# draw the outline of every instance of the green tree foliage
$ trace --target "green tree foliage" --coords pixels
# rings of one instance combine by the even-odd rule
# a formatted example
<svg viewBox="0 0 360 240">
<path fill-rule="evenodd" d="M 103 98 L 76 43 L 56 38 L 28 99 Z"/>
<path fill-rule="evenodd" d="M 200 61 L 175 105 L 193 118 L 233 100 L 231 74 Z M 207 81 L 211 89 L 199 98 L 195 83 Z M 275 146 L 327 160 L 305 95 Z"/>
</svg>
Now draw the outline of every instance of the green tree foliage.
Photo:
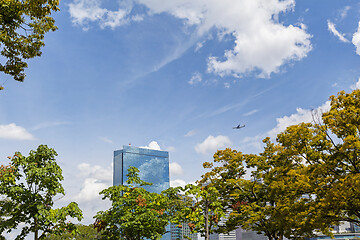
<svg viewBox="0 0 360 240">
<path fill-rule="evenodd" d="M 218 151 L 215 155 L 215 161 L 221 165 L 218 167 L 214 167 L 208 174 L 218 178 L 214 181 L 218 186 L 219 191 L 230 213 L 225 226 L 221 227 L 225 233 L 240 226 L 244 229 L 251 230 L 261 233 L 267 236 L 269 240 L 283 239 L 284 236 L 290 239 L 301 239 L 312 236 L 314 229 L 319 229 L 324 232 L 327 230 L 324 222 L 314 221 L 314 215 L 317 214 L 317 210 L 314 206 L 313 198 L 309 197 L 313 190 L 311 183 L 311 179 L 307 176 L 306 167 L 301 163 L 303 159 L 290 157 L 286 153 L 281 146 L 272 144 L 267 138 L 264 141 L 266 145 L 264 151 L 259 154 L 243 154 L 234 150 L 228 149 L 222 151 Z M 236 172 L 243 173 L 244 169 L 242 165 L 247 166 L 250 179 L 245 179 L 243 174 L 236 175 Z"/>
<path fill-rule="evenodd" d="M 143 182 L 138 176 L 139 169 L 133 167 L 129 167 L 127 177 L 127 185 L 112 186 L 99 193 L 103 195 L 103 199 L 109 199 L 112 203 L 112 207 L 106 211 L 101 211 L 95 216 L 96 220 L 95 225 L 98 230 L 102 232 L 102 239 L 124 239 L 129 240 L 152 239 L 160 239 L 162 235 L 166 233 L 166 227 L 177 209 L 177 205 L 181 203 L 181 198 L 177 194 L 177 190 L 171 188 L 159 194 L 146 191 L 142 186 L 151 185 L 151 183 Z"/>
<path fill-rule="evenodd" d="M 342 221 L 360 223 L 360 157 L 360 90 L 355 90 L 349 94 L 342 91 L 336 96 L 331 96 L 331 109 L 318 117 L 314 113 L 314 121 L 310 123 L 303 123 L 289 127 L 277 136 L 276 142 L 271 142 L 269 138 L 264 139 L 265 146 L 264 151 L 258 154 L 245 154 L 229 149 L 217 152 L 214 156 L 214 163 L 205 163 L 205 167 L 210 171 L 204 175 L 206 181 L 210 181 L 218 191 L 224 205 L 232 211 L 224 227 L 220 227 L 225 231 L 229 231 L 238 226 L 264 234 L 270 239 L 301 239 L 311 236 L 315 230 L 330 234 L 329 227 Z M 246 175 L 251 177 L 244 178 L 244 166 L 246 166 Z"/>
<path fill-rule="evenodd" d="M 58 11 L 59 0 L 0 0 L 0 39 L 1 53 L 4 62 L 0 63 L 0 71 L 11 76 L 18 81 L 23 81 L 25 77 L 24 70 L 27 66 L 26 60 L 41 55 L 41 47 L 44 46 L 44 36 L 47 32 L 56 30 L 55 22 L 53 18 L 50 16 L 53 11 Z"/>
<path fill-rule="evenodd" d="M 315 186 L 315 194 L 318 207 L 322 212 L 322 218 L 332 219 L 335 221 L 347 221 L 360 224 L 360 190 L 360 129 L 360 90 L 355 90 L 348 94 L 343 91 L 339 92 L 337 96 L 331 96 L 330 110 L 324 113 L 315 123 L 309 124 L 303 124 L 290 127 L 283 133 L 279 135 L 279 143 L 294 154 L 302 156 L 309 168 L 312 178 L 316 179 Z M 294 146 L 290 142 L 295 142 L 299 144 Z"/>
<path fill-rule="evenodd" d="M 82 220 L 82 213 L 77 204 L 73 202 L 63 208 L 53 209 L 54 201 L 54 197 L 60 194 L 64 195 L 64 190 L 61 184 L 63 179 L 61 167 L 57 165 L 55 158 L 57 154 L 54 149 L 49 148 L 45 145 L 40 145 L 36 151 L 31 150 L 28 157 L 23 156 L 18 151 L 13 157 L 9 157 L 11 161 L 9 166 L 0 166 L 0 194 L 3 198 L 0 202 L 1 206 L 0 211 L 0 233 L 9 232 L 22 226 L 22 230 L 16 239 L 24 239 L 30 232 L 34 232 L 34 240 L 43 239 L 48 234 L 59 234 L 65 231 L 75 231 L 75 225 L 67 221 L 67 217 L 77 218 L 78 220 Z"/>
<path fill-rule="evenodd" d="M 180 222 L 187 223 L 192 233 L 193 232 L 199 232 L 207 240 L 209 239 L 211 233 L 218 228 L 219 221 L 225 214 L 222 203 L 219 199 L 219 193 L 217 189 L 210 183 L 201 183 L 200 181 L 195 184 L 188 184 L 182 189 L 185 194 L 185 198 L 188 200 L 182 205 L 181 211 L 177 211 L 177 215 L 181 215 Z"/>
<path fill-rule="evenodd" d="M 89 225 L 76 224 L 76 229 L 77 229 L 75 234 L 67 232 L 65 232 L 60 235 L 56 235 L 52 234 L 52 235 L 46 237 L 45 240 L 93 240 L 100 239 L 101 237 L 101 232 L 99 232 L 95 229 L 93 224 Z"/>
</svg>

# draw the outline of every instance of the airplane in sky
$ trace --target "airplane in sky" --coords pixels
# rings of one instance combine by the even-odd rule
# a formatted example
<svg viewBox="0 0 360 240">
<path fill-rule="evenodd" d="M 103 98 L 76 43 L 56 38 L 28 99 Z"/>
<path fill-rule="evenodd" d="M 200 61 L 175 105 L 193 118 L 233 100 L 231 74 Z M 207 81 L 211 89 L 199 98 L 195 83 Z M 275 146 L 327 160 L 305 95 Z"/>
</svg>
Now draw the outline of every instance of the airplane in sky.
<svg viewBox="0 0 360 240">
<path fill-rule="evenodd" d="M 245 127 L 245 125 L 238 124 L 240 125 L 237 126 L 232 128 L 235 129 L 240 129 Z"/>
</svg>

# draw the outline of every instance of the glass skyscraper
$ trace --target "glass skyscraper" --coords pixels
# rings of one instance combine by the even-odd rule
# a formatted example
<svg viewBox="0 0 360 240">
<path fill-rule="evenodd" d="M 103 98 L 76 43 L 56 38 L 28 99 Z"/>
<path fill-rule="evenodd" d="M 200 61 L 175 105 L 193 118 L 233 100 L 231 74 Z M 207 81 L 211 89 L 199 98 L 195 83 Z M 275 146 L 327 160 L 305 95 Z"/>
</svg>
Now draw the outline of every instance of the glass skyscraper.
<svg viewBox="0 0 360 240">
<path fill-rule="evenodd" d="M 129 146 L 124 145 L 122 150 L 114 151 L 114 162 L 113 185 L 121 185 L 126 184 L 128 170 L 131 165 L 139 169 L 139 178 L 142 180 L 153 184 L 150 186 L 142 186 L 148 191 L 158 193 L 170 187 L 169 176 L 169 153 L 166 151 L 161 151 L 148 149 Z M 190 234 L 190 230 L 185 223 L 183 228 L 180 228 L 175 225 L 170 226 L 170 224 L 166 227 L 167 233 L 162 236 L 162 240 L 175 240 L 185 239 L 184 235 L 188 236 L 193 240 L 197 239 L 197 234 Z"/>
<path fill-rule="evenodd" d="M 124 145 L 122 150 L 114 151 L 114 160 L 113 185 L 125 185 L 126 183 L 128 170 L 130 166 L 136 167 L 140 170 L 139 175 L 140 179 L 153 184 L 150 186 L 143 186 L 143 188 L 150 192 L 160 193 L 164 190 L 170 188 L 169 175 L 169 153 L 166 151 L 161 151 L 149 149 L 135 147 L 129 146 Z M 164 234 L 161 240 L 170 240 L 171 236 L 170 231 L 170 226 L 166 227 L 168 233 Z"/>
<path fill-rule="evenodd" d="M 136 167 L 140 170 L 139 175 L 140 179 L 153 184 L 150 186 L 144 186 L 144 188 L 150 192 L 160 193 L 162 191 L 170 187 L 169 180 L 169 153 L 166 151 L 161 151 L 149 149 L 133 147 L 124 145 L 122 150 L 114 151 L 114 164 L 113 185 L 121 185 L 126 184 L 127 176 L 128 170 L 130 166 Z"/>
</svg>

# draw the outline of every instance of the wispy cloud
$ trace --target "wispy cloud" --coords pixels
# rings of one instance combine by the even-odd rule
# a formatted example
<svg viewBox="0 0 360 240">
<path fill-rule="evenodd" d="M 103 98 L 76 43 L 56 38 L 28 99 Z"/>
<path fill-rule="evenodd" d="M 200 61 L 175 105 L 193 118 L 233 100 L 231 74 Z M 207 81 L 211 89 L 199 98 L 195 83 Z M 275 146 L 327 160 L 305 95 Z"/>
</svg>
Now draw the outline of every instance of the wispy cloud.
<svg viewBox="0 0 360 240">
<path fill-rule="evenodd" d="M 195 130 L 191 130 L 184 135 L 186 137 L 190 137 L 195 135 L 196 133 L 196 131 Z"/>
<path fill-rule="evenodd" d="M 340 33 L 336 28 L 335 24 L 333 23 L 329 20 L 327 22 L 328 26 L 328 30 L 336 36 L 341 41 L 347 43 L 349 42 L 349 40 L 345 38 L 345 34 Z"/>
<path fill-rule="evenodd" d="M 54 127 L 64 125 L 69 125 L 72 123 L 65 121 L 56 121 L 52 122 L 44 122 L 37 125 L 32 128 L 31 130 L 34 131 L 46 128 Z"/>
<path fill-rule="evenodd" d="M 108 143 L 112 144 L 114 142 L 112 140 L 106 137 L 99 137 L 100 140 L 106 143 Z"/>
<path fill-rule="evenodd" d="M 202 80 L 202 76 L 199 72 L 195 72 L 192 76 L 191 79 L 187 82 L 191 85 L 194 85 L 201 82 Z"/>
<path fill-rule="evenodd" d="M 148 74 L 159 71 L 161 69 L 170 63 L 181 57 L 186 51 L 194 45 L 199 38 L 200 37 L 195 34 L 194 34 L 190 36 L 190 38 L 185 41 L 179 41 L 174 47 L 170 53 L 166 56 L 158 63 L 146 74 Z"/>
<path fill-rule="evenodd" d="M 205 42 L 203 41 L 196 43 L 196 47 L 195 47 L 194 51 L 197 52 L 203 47 Z"/>
<path fill-rule="evenodd" d="M 348 11 L 352 8 L 349 6 L 345 6 L 340 12 L 340 18 L 341 20 L 345 18 L 346 18 L 346 17 L 348 13 Z"/>
<path fill-rule="evenodd" d="M 258 112 L 259 110 L 258 109 L 254 109 L 254 110 L 248 112 L 242 115 L 245 116 L 250 116 Z"/>
<path fill-rule="evenodd" d="M 35 140 L 35 137 L 24 128 L 25 127 L 18 126 L 14 123 L 10 123 L 12 124 L 4 125 L 0 125 L 0 138 L 4 139 L 23 140 Z"/>
<path fill-rule="evenodd" d="M 212 112 L 205 112 L 198 115 L 193 118 L 194 119 L 205 118 L 212 117 L 225 113 L 229 111 L 233 111 L 241 109 L 241 108 L 247 104 L 252 100 L 258 97 L 274 88 L 276 86 L 280 84 L 281 83 L 277 83 L 270 87 L 253 95 L 242 101 L 237 103 L 231 104 L 226 105 L 219 108 L 211 111 Z"/>
<path fill-rule="evenodd" d="M 148 75 L 156 72 L 167 66 L 169 64 L 178 59 L 190 48 L 194 45 L 198 38 L 199 37 L 195 34 L 194 34 L 187 39 L 183 41 L 179 41 L 175 43 L 171 50 L 167 52 L 167 53 L 162 59 L 157 62 L 156 62 L 148 68 L 138 73 L 132 78 L 121 82 L 122 87 L 130 87 L 137 83 L 140 79 L 142 79 Z"/>
<path fill-rule="evenodd" d="M 222 114 L 231 110 L 237 109 L 243 107 L 246 103 L 247 105 L 248 101 L 245 101 L 238 103 L 224 106 L 212 112 L 209 116 L 215 116 L 221 114 Z"/>
</svg>

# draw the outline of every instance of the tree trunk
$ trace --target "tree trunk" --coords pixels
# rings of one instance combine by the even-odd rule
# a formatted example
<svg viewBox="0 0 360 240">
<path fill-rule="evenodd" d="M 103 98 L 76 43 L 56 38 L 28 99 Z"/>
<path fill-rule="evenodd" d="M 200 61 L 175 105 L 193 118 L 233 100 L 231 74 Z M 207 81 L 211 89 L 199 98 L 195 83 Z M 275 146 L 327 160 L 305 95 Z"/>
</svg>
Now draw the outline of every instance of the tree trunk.
<svg viewBox="0 0 360 240">
<path fill-rule="evenodd" d="M 208 206 L 209 204 L 207 200 L 205 202 L 205 240 L 209 240 L 209 215 L 208 210 L 209 206 Z"/>
<path fill-rule="evenodd" d="M 34 221 L 34 240 L 38 240 L 38 226 L 37 219 L 35 216 Z"/>
</svg>

